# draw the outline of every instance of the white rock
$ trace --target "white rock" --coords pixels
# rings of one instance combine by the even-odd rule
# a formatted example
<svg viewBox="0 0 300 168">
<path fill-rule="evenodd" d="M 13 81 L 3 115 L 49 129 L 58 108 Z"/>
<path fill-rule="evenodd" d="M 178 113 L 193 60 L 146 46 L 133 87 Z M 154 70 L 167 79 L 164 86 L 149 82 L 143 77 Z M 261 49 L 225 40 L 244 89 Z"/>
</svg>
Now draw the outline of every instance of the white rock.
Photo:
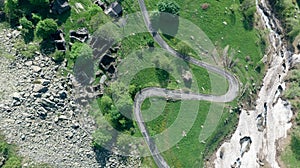
<svg viewBox="0 0 300 168">
<path fill-rule="evenodd" d="M 37 66 L 33 65 L 32 67 L 31 65 L 32 70 L 37 73 L 39 73 L 41 70 L 41 68 Z"/>
</svg>

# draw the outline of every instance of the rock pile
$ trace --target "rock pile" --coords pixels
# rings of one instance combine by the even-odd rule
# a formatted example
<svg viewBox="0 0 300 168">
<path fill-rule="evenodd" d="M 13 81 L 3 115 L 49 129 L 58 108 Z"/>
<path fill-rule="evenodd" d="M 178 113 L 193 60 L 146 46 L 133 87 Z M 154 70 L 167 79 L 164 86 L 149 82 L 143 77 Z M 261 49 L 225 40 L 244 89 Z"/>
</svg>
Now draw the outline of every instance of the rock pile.
<svg viewBox="0 0 300 168">
<path fill-rule="evenodd" d="M 36 56 L 30 60 L 26 59 L 16 52 L 14 48 L 15 32 L 11 30 L 1 30 L 0 35 L 1 43 L 4 51 L 11 55 L 14 55 L 15 59 L 9 59 L 0 55 L 0 129 L 8 141 L 16 144 L 19 148 L 19 153 L 28 161 L 25 166 L 31 162 L 29 161 L 47 163 L 56 167 L 68 167 L 81 168 L 102 167 L 101 161 L 91 146 L 92 139 L 91 135 L 95 129 L 95 124 L 92 118 L 88 115 L 88 111 L 77 103 L 74 91 L 74 77 L 71 75 L 64 76 L 61 71 L 65 65 L 58 65 L 49 57 L 42 55 L 37 52 Z M 110 164 L 109 159 L 111 157 L 122 158 L 114 154 L 102 153 L 101 158 Z M 136 167 L 138 162 L 134 162 L 130 167 Z M 118 162 L 121 167 L 124 163 Z"/>
</svg>

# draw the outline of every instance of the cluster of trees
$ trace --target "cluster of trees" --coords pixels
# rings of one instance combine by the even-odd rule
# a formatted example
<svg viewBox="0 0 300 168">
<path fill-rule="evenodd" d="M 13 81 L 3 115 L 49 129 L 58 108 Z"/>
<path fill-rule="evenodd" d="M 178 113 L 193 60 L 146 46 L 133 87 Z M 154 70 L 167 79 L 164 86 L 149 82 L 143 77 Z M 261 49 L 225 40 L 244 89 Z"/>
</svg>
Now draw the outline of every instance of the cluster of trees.
<svg viewBox="0 0 300 168">
<path fill-rule="evenodd" d="M 296 12 L 299 10 L 299 6 L 298 6 L 300 1 L 298 0 L 297 1 L 291 0 L 272 0 L 274 1 L 270 1 L 270 3 L 275 12 L 277 16 L 282 22 L 288 34 L 288 36 L 291 42 L 295 39 L 296 36 L 299 35 L 300 31 L 300 22 L 299 18 L 294 17 L 299 14 Z"/>
<path fill-rule="evenodd" d="M 128 90 L 123 83 L 114 82 L 110 87 L 110 94 L 105 95 L 98 100 L 98 104 L 100 108 L 98 112 L 102 113 L 103 117 L 98 117 L 98 123 L 103 127 L 103 120 L 108 121 L 111 126 L 118 131 L 131 135 L 134 128 L 132 120 L 130 118 L 132 114 L 132 110 L 133 102 L 131 98 L 128 93 Z M 108 129 L 109 127 L 104 126 L 105 128 L 101 129 L 99 128 L 93 135 L 93 146 L 97 148 L 101 148 L 106 144 L 112 143 L 113 137 L 117 138 L 117 144 L 119 145 L 123 142 L 124 138 L 121 133 L 120 137 L 112 132 L 114 131 Z M 110 98 L 113 97 L 113 101 L 112 98 Z"/>
<path fill-rule="evenodd" d="M 34 37 L 34 30 L 37 37 L 44 39 L 48 39 L 50 38 L 50 34 L 54 33 L 57 29 L 58 26 L 54 19 L 47 18 L 47 17 L 49 10 L 49 0 L 7 0 L 4 6 L 4 11 L 5 11 L 8 22 L 13 26 L 21 25 L 22 27 L 21 32 L 24 39 L 26 43 L 33 41 Z M 42 18 L 46 18 L 43 21 Z"/>
<path fill-rule="evenodd" d="M 241 9 L 244 17 L 243 24 L 244 22 L 244 27 L 249 30 L 253 29 L 253 25 L 255 20 L 256 4 L 255 0 L 240 0 L 241 5 Z"/>
<path fill-rule="evenodd" d="M 33 13 L 45 16 L 48 14 L 49 8 L 49 0 L 6 0 L 4 7 L 4 10 L 6 14 L 8 20 L 13 26 L 18 24 L 19 19 L 23 17 L 24 16 L 29 16 Z"/>
</svg>

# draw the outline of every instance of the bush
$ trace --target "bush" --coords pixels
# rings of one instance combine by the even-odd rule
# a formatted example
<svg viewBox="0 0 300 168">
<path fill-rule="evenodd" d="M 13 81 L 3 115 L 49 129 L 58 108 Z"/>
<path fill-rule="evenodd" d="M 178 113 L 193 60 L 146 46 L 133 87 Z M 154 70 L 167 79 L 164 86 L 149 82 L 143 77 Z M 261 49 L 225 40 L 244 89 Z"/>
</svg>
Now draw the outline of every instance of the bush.
<svg viewBox="0 0 300 168">
<path fill-rule="evenodd" d="M 75 59 L 82 56 L 83 57 L 88 58 L 92 58 L 92 50 L 87 44 L 78 42 L 75 42 L 72 46 L 70 56 L 71 59 Z"/>
<path fill-rule="evenodd" d="M 65 58 L 65 53 L 61 51 L 57 51 L 53 54 L 53 58 L 56 63 L 58 63 L 62 62 Z"/>
<path fill-rule="evenodd" d="M 57 30 L 58 26 L 56 22 L 52 19 L 44 19 L 46 20 L 39 21 L 36 27 L 36 33 L 37 37 L 39 37 L 43 39 L 47 39 L 50 38 L 50 35 L 55 33 Z"/>
<path fill-rule="evenodd" d="M 159 12 L 165 12 L 175 15 L 179 15 L 179 12 L 180 8 L 178 4 L 176 2 L 168 0 L 169 1 L 163 0 L 165 1 L 160 1 L 158 4 L 158 8 Z"/>
<path fill-rule="evenodd" d="M 5 163 L 3 167 L 4 168 L 21 168 L 22 166 L 21 167 L 21 162 L 19 158 L 15 157 L 10 157 Z"/>
<path fill-rule="evenodd" d="M 108 96 L 103 96 L 100 101 L 100 107 L 101 109 L 103 114 L 107 114 L 111 109 L 113 104 L 112 99 Z"/>
<path fill-rule="evenodd" d="M 35 6 L 40 7 L 45 7 L 49 4 L 49 0 L 29 0 L 30 3 Z"/>
<path fill-rule="evenodd" d="M 30 58 L 34 57 L 35 53 L 35 52 L 39 50 L 39 46 L 35 43 L 33 43 L 25 44 L 24 41 L 20 40 L 15 44 L 17 45 L 15 45 L 17 50 L 23 57 Z"/>
<path fill-rule="evenodd" d="M 96 130 L 93 134 L 93 142 L 92 142 L 94 147 L 97 148 L 99 148 L 112 140 L 112 136 L 109 131 L 108 131 L 104 129 L 105 130 L 98 130 L 100 129 Z"/>
<path fill-rule="evenodd" d="M 244 21 L 244 27 L 247 29 L 253 29 L 254 18 L 256 10 L 256 5 L 254 0 L 244 0 L 241 5 L 241 7 L 243 14 L 244 18 L 243 23 Z"/>
<path fill-rule="evenodd" d="M 298 160 L 300 160 L 300 141 L 299 137 L 295 136 L 297 135 L 292 135 L 291 144 L 291 149 L 295 155 L 295 158 Z"/>
<path fill-rule="evenodd" d="M 27 17 L 22 17 L 19 21 L 19 22 L 22 27 L 21 32 L 22 36 L 24 39 L 25 43 L 29 43 L 29 42 L 33 41 L 34 37 L 34 33 L 33 28 L 34 28 L 33 23 L 26 18 Z"/>
<path fill-rule="evenodd" d="M 18 0 L 7 0 L 5 4 L 4 9 L 5 12 L 9 22 L 14 25 L 17 24 L 19 16 L 21 16 L 21 13 L 19 9 Z"/>
<path fill-rule="evenodd" d="M 34 25 L 35 25 L 42 20 L 42 17 L 40 15 L 33 13 L 32 14 L 32 21 Z"/>
<path fill-rule="evenodd" d="M 13 145 L 7 143 L 2 135 L 0 135 L 0 157 L 4 157 L 5 161 L 5 164 L 1 166 L 3 167 L 1 168 L 21 168 L 21 160 L 16 154 L 16 152 Z"/>
</svg>

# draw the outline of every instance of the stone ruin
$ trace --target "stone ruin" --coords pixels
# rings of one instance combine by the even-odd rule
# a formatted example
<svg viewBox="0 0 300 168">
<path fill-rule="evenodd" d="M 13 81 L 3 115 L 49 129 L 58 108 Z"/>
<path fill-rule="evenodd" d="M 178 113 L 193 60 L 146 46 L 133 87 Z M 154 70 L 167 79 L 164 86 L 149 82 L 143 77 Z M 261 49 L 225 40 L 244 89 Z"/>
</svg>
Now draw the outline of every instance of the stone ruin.
<svg viewBox="0 0 300 168">
<path fill-rule="evenodd" d="M 50 13 L 57 14 L 61 14 L 65 12 L 70 10 L 71 8 L 67 0 L 52 0 L 52 1 L 50 0 Z"/>
<path fill-rule="evenodd" d="M 4 21 L 5 19 L 5 12 L 4 11 L 0 11 L 0 21 Z"/>
<path fill-rule="evenodd" d="M 107 7 L 106 3 L 101 1 L 102 0 L 96 0 L 94 3 L 100 7 L 104 12 Z"/>
<path fill-rule="evenodd" d="M 74 42 L 78 41 L 82 43 L 86 42 L 89 38 L 89 33 L 87 29 L 88 28 L 81 28 L 76 31 L 74 30 L 70 30 L 69 34 L 70 36 L 70 44 L 71 46 Z"/>
<path fill-rule="evenodd" d="M 57 30 L 57 32 L 56 33 L 51 35 L 52 39 L 54 40 L 57 50 L 62 51 L 66 51 L 66 42 L 64 38 L 64 34 L 62 30 Z"/>
<path fill-rule="evenodd" d="M 96 0 L 94 3 L 100 7 L 104 12 L 105 14 L 116 18 L 122 16 L 123 11 L 122 7 L 120 3 L 116 1 L 112 3 L 109 5 L 108 5 L 104 2 L 103 2 L 100 0 Z"/>
<path fill-rule="evenodd" d="M 115 78 L 116 76 L 115 77 L 117 70 L 116 66 L 117 64 L 117 59 L 115 55 L 119 49 L 121 47 L 118 45 L 115 46 L 110 48 L 104 55 L 100 57 L 99 66 L 100 69 L 104 72 L 111 78 Z"/>
</svg>

